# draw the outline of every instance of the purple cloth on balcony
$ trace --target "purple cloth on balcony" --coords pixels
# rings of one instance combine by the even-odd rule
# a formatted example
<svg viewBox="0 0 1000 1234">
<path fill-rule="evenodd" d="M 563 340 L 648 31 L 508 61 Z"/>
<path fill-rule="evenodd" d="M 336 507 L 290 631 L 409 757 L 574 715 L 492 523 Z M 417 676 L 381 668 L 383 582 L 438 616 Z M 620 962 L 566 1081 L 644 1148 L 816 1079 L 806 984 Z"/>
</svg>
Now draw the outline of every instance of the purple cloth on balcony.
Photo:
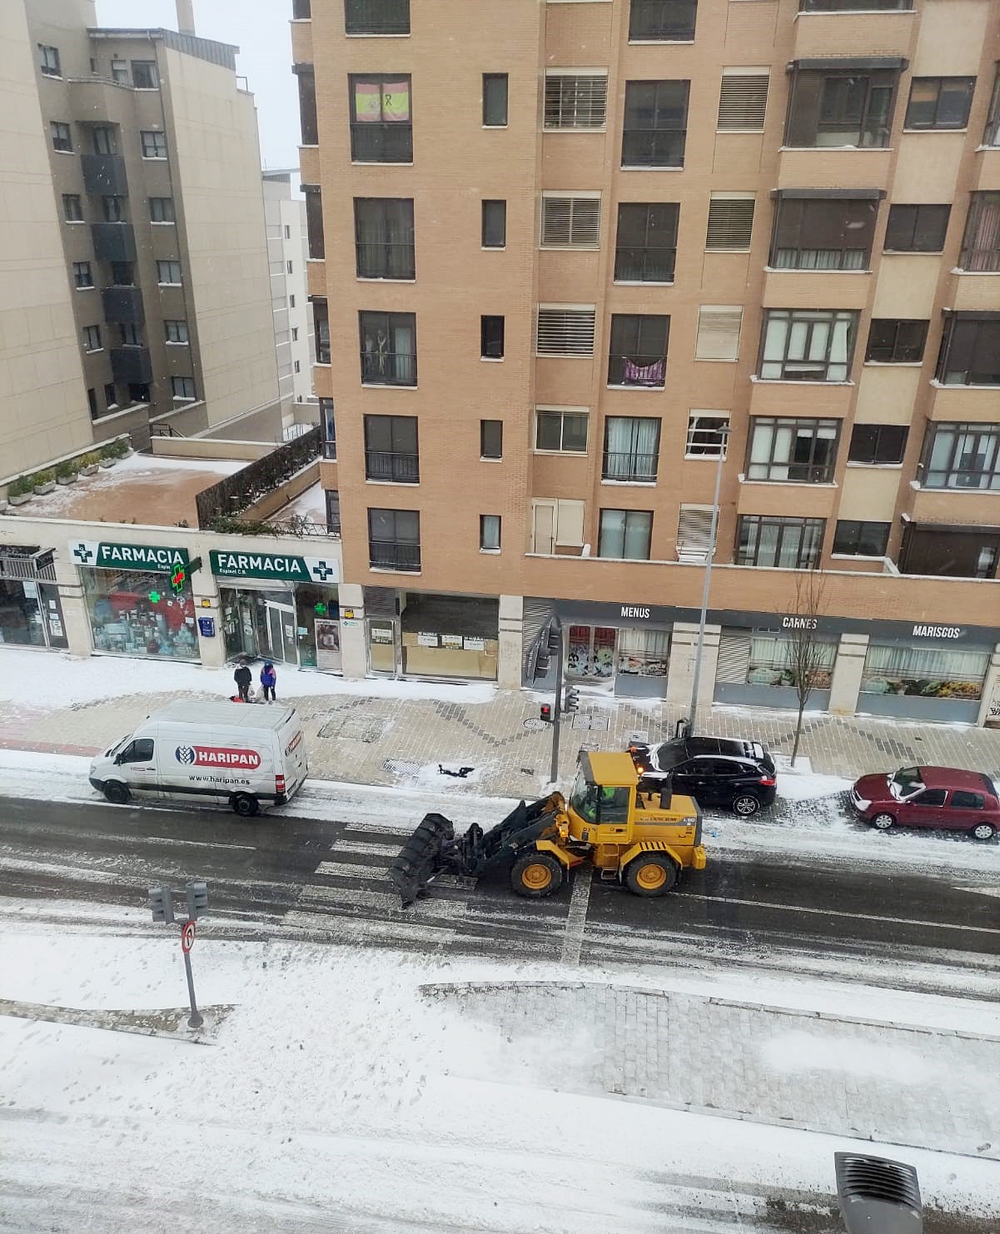
<svg viewBox="0 0 1000 1234">
<path fill-rule="evenodd" d="M 665 359 L 660 359 L 649 365 L 641 366 L 626 358 L 624 362 L 623 375 L 625 383 L 641 385 L 659 385 L 664 381 L 665 373 Z"/>
</svg>

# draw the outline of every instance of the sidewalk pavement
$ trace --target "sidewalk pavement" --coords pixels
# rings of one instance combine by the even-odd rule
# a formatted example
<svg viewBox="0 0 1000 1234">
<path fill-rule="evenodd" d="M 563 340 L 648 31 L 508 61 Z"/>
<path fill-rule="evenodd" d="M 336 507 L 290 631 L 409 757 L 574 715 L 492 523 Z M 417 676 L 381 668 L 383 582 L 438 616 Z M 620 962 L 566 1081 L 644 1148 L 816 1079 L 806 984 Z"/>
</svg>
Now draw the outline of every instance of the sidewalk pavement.
<svg viewBox="0 0 1000 1234">
<path fill-rule="evenodd" d="M 316 675 L 311 675 L 310 692 L 296 697 L 296 673 L 284 673 L 282 700 L 298 707 L 307 734 L 311 774 L 319 778 L 386 786 L 439 787 L 507 797 L 535 796 L 549 780 L 552 728 L 538 719 L 539 703 L 552 697 L 529 691 L 496 691 L 483 703 L 480 682 L 463 702 L 463 686 L 396 681 L 350 684 L 329 677 L 329 693 L 316 694 Z M 862 773 L 919 763 L 966 767 L 1000 779 L 1000 731 L 953 725 L 922 724 L 860 716 L 842 718 L 807 712 L 800 751 L 813 772 L 853 779 Z M 178 698 L 219 701 L 215 692 L 192 690 L 98 698 L 57 708 L 0 701 L 0 747 L 89 755 L 117 740 L 159 706 Z M 579 711 L 561 723 L 560 783 L 572 780 L 578 749 L 622 750 L 630 739 L 657 741 L 672 736 L 682 711 L 656 702 L 623 700 L 581 689 Z M 777 754 L 789 756 L 794 740 L 795 716 L 792 712 L 716 707 L 700 715 L 699 730 L 720 736 L 737 735 L 761 740 Z M 465 779 L 449 778 L 438 773 L 438 765 L 473 768 Z"/>
<path fill-rule="evenodd" d="M 489 1077 L 565 1091 L 614 1095 L 687 1111 L 785 1127 L 1000 1160 L 998 1087 L 982 1080 L 1000 1070 L 1000 1038 L 948 1029 L 910 1026 L 682 993 L 584 983 L 502 983 L 429 984 L 423 993 L 456 1004 L 467 1017 L 488 1028 L 479 1053 Z"/>
</svg>

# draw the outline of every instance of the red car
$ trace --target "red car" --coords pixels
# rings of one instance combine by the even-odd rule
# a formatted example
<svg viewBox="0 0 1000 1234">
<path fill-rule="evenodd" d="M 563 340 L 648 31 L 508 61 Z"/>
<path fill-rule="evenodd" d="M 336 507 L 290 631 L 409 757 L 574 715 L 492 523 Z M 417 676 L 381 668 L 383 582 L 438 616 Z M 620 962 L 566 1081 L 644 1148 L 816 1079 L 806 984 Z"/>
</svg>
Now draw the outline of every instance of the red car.
<svg viewBox="0 0 1000 1234">
<path fill-rule="evenodd" d="M 874 774 L 862 777 L 853 786 L 850 793 L 851 802 L 859 817 L 880 830 L 886 830 L 897 824 L 964 831 L 981 840 L 989 840 L 1000 828 L 1000 802 L 996 786 L 986 775 L 970 771 L 928 766 L 902 768 L 890 775 Z"/>
</svg>

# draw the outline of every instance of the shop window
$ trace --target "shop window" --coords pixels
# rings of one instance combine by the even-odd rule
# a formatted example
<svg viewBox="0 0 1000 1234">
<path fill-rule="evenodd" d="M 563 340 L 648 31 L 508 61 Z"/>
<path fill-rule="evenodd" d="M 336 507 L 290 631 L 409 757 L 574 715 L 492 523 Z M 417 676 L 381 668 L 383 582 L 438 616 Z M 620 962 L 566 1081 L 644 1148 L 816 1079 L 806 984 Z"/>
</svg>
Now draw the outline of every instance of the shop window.
<svg viewBox="0 0 1000 1234">
<path fill-rule="evenodd" d="M 480 457 L 486 459 L 501 459 L 503 451 L 503 422 L 499 420 L 480 420 Z"/>
<path fill-rule="evenodd" d="M 367 384 L 413 386 L 417 385 L 417 357 L 415 335 L 415 314 L 409 313 L 359 312 L 362 381 Z"/>
<path fill-rule="evenodd" d="M 797 689 L 798 685 L 797 644 L 793 638 L 755 629 L 751 635 L 745 684 Z M 813 689 L 830 690 L 838 644 L 837 640 L 820 638 L 811 640 L 816 655 L 810 655 L 810 681 Z"/>
<path fill-rule="evenodd" d="M 508 74 L 489 73 L 482 76 L 482 123 L 484 127 L 506 127 L 508 122 Z"/>
<path fill-rule="evenodd" d="M 355 224 L 356 268 L 358 278 L 411 280 L 415 278 L 415 260 L 413 199 L 373 198 L 354 198 Z M 322 257 L 326 251 L 316 251 L 317 246 L 310 239 L 310 257 Z M 314 199 L 321 201 L 318 190 L 307 193 L 307 204 Z M 322 219 L 319 224 L 309 231 L 322 238 Z"/>
<path fill-rule="evenodd" d="M 664 387 L 670 318 L 664 315 L 613 314 L 611 320 L 608 378 L 608 385 L 615 386 Z"/>
<path fill-rule="evenodd" d="M 352 74 L 349 78 L 350 102 L 351 155 L 354 162 L 382 163 L 410 163 L 413 158 L 411 101 L 411 79 L 409 74 Z"/>
<path fill-rule="evenodd" d="M 713 192 L 710 197 L 709 210 L 705 247 L 707 251 L 720 251 L 743 252 L 749 251 L 755 210 L 755 198 L 752 194 L 729 192 Z"/>
<path fill-rule="evenodd" d="M 481 204 L 481 247 L 486 248 L 504 249 L 506 243 L 506 200 L 483 200 Z"/>
<path fill-rule="evenodd" d="M 95 651 L 138 656 L 157 656 L 162 658 L 195 659 L 198 653 L 194 605 L 189 577 L 181 593 L 174 593 L 167 576 L 150 572 L 120 572 L 111 570 L 85 568 L 80 570 L 83 580 L 85 601 L 91 625 Z"/>
<path fill-rule="evenodd" d="M 946 314 L 945 325 L 940 347 L 936 375 L 937 380 L 943 384 L 971 386 L 983 385 L 1000 386 L 1000 314 L 963 312 Z"/>
<path fill-rule="evenodd" d="M 644 482 L 651 483 L 656 481 L 661 422 L 659 418 L 619 417 L 608 417 L 605 422 L 605 434 L 602 479 L 625 482 Z"/>
<path fill-rule="evenodd" d="M 617 658 L 617 673 L 632 677 L 665 678 L 668 672 L 670 635 L 668 631 L 644 629 L 621 629 L 618 633 Z"/>
<path fill-rule="evenodd" d="M 849 378 L 856 329 L 859 314 L 855 311 L 841 310 L 767 309 L 763 327 L 759 374 L 762 379 L 778 380 L 846 382 Z"/>
<path fill-rule="evenodd" d="M 870 326 L 870 331 L 865 357 L 865 362 L 892 363 L 918 363 L 922 360 L 929 322 L 918 320 L 872 319 Z"/>
<path fill-rule="evenodd" d="M 730 416 L 725 412 L 692 411 L 689 416 L 685 457 L 692 458 L 718 458 L 720 454 L 725 458 Z"/>
<path fill-rule="evenodd" d="M 793 61 L 784 142 L 786 147 L 885 147 L 889 145 L 895 97 L 902 61 L 897 61 L 883 69 L 870 69 L 867 62 L 861 61 L 856 68 L 845 66 L 832 71 L 811 67 L 801 68 Z"/>
<path fill-rule="evenodd" d="M 598 556 L 634 560 L 649 560 L 651 539 L 652 511 L 601 509 L 600 514 Z"/>
<path fill-rule="evenodd" d="M 975 650 L 884 645 L 873 643 L 868 646 L 860 691 L 867 694 L 920 696 L 924 698 L 975 701 L 980 699 L 989 659 L 989 653 Z"/>
<path fill-rule="evenodd" d="M 853 428 L 848 456 L 849 461 L 869 465 L 897 465 L 902 462 L 908 436 L 908 427 L 904 425 L 889 425 L 856 423 Z"/>
<path fill-rule="evenodd" d="M 1000 272 L 1000 192 L 972 192 L 958 268 L 971 272 Z"/>
<path fill-rule="evenodd" d="M 904 129 L 962 129 L 967 126 L 975 82 L 975 77 L 914 77 L 911 83 L 910 95 L 904 122 Z"/>
<path fill-rule="evenodd" d="M 884 246 L 884 252 L 941 252 L 944 247 L 951 206 L 947 204 L 922 204 L 918 205 L 894 205 L 890 207 Z"/>
<path fill-rule="evenodd" d="M 626 84 L 621 167 L 683 167 L 685 151 L 690 80 L 662 80 L 658 81 L 631 81 Z"/>
<path fill-rule="evenodd" d="M 769 266 L 782 269 L 839 270 L 860 270 L 869 268 L 878 203 L 875 197 L 856 198 L 799 196 L 792 192 L 778 192 Z"/>
<path fill-rule="evenodd" d="M 546 247 L 577 248 L 591 249 L 597 248 L 599 243 L 601 208 L 601 195 L 597 193 L 574 196 L 545 191 L 542 195 L 541 236 L 541 246 Z"/>
<path fill-rule="evenodd" d="M 832 483 L 835 468 L 840 422 L 833 419 L 802 419 L 759 417 L 752 419 L 746 466 L 747 479 L 775 482 L 816 483 Z"/>
<path fill-rule="evenodd" d="M 727 67 L 722 70 L 717 126 L 718 131 L 763 132 L 769 86 L 769 69 L 765 67 Z"/>
<path fill-rule="evenodd" d="M 545 76 L 544 113 L 544 126 L 545 130 L 586 129 L 603 128 L 606 122 L 607 88 L 607 70 L 588 72 L 571 69 L 548 69 Z"/>
<path fill-rule="evenodd" d="M 480 515 L 480 550 L 486 552 L 499 552 L 501 545 L 501 517 L 497 515 Z"/>
<path fill-rule="evenodd" d="M 617 630 L 610 627 L 592 627 L 588 625 L 571 625 L 568 632 L 565 672 L 568 678 L 610 681 L 614 677 Z"/>
<path fill-rule="evenodd" d="M 928 428 L 922 465 L 922 483 L 925 488 L 952 488 L 959 489 L 1000 490 L 1000 424 L 978 424 L 932 423 Z"/>
<path fill-rule="evenodd" d="M 674 280 L 679 213 L 679 205 L 675 203 L 621 203 L 618 209 L 614 279 L 620 282 L 639 282 L 670 283 Z"/>
<path fill-rule="evenodd" d="M 586 453 L 589 416 L 586 410 L 538 409 L 536 412 L 536 426 L 535 449 L 539 451 L 550 451 L 572 453 Z"/>
<path fill-rule="evenodd" d="M 738 520 L 736 565 L 747 566 L 810 569 L 818 567 L 825 526 L 825 519 L 790 517 L 741 515 Z"/>
<path fill-rule="evenodd" d="M 413 484 L 419 483 L 419 462 L 417 416 L 399 416 L 365 415 L 364 421 L 366 480 Z"/>
<path fill-rule="evenodd" d="M 839 520 L 836 524 L 832 550 L 834 554 L 882 558 L 886 555 L 891 523 L 865 521 Z"/>
</svg>

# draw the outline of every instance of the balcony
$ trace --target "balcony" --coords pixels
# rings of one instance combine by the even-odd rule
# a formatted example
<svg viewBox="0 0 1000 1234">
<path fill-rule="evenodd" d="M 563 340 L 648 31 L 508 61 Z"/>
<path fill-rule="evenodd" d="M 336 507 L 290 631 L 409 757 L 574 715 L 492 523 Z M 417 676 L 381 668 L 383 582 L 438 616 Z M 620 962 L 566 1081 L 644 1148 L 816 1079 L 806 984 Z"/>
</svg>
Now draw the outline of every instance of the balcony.
<svg viewBox="0 0 1000 1234">
<path fill-rule="evenodd" d="M 111 154 L 83 154 L 81 160 L 84 182 L 87 192 L 99 196 L 111 195 L 124 197 L 128 196 L 128 185 L 124 159 L 121 155 Z"/>
<path fill-rule="evenodd" d="M 141 289 L 133 287 L 110 287 L 102 289 L 102 301 L 105 321 L 115 324 L 129 324 L 141 326 L 145 321 L 143 298 Z"/>
<path fill-rule="evenodd" d="M 116 384 L 148 384 L 152 382 L 152 369 L 150 352 L 147 347 L 133 347 L 112 348 L 110 352 L 112 374 Z"/>
<path fill-rule="evenodd" d="M 658 455 L 654 453 L 641 453 L 605 451 L 601 479 L 626 483 L 656 483 Z"/>
<path fill-rule="evenodd" d="M 131 223 L 92 223 L 91 228 L 95 254 L 98 260 L 111 262 L 122 261 L 135 262 L 137 255 L 134 231 Z"/>
<path fill-rule="evenodd" d="M 411 484 L 419 484 L 419 456 L 415 453 L 385 452 L 368 450 L 366 454 L 366 480 Z"/>
<path fill-rule="evenodd" d="M 369 541 L 370 568 L 395 570 L 410 572 L 419 572 L 421 568 L 420 553 L 420 545 L 386 541 Z"/>
</svg>

